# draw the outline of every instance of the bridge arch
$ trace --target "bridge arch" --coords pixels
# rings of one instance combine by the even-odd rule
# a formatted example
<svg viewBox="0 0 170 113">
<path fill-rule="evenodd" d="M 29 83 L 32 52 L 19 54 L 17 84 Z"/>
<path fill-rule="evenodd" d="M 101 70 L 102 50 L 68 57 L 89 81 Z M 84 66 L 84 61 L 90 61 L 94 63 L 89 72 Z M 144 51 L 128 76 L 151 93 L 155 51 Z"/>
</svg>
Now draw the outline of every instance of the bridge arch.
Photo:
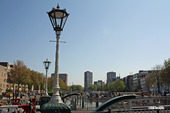
<svg viewBox="0 0 170 113">
<path fill-rule="evenodd" d="M 81 93 L 74 92 L 76 93 L 71 93 L 66 95 L 62 97 L 63 102 L 64 100 L 64 99 L 68 97 L 81 95 Z"/>
<path fill-rule="evenodd" d="M 131 99 L 135 99 L 137 97 L 134 95 L 122 95 L 124 96 L 119 96 L 112 98 L 105 102 L 100 106 L 97 108 L 96 109 L 94 112 L 94 113 L 105 110 L 106 108 L 115 103 L 118 102 L 125 100 Z"/>
</svg>

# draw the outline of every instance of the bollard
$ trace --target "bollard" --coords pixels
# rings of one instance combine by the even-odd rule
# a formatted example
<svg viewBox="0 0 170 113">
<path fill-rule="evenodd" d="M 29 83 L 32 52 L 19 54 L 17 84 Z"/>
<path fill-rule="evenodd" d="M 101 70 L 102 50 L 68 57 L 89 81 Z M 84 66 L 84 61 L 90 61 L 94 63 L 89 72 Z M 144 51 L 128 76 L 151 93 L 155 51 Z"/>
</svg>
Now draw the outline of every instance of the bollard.
<svg viewBox="0 0 170 113">
<path fill-rule="evenodd" d="M 82 97 L 82 108 L 84 108 L 84 97 Z"/>
<path fill-rule="evenodd" d="M 33 107 L 32 103 L 29 103 L 30 107 L 30 113 L 32 113 Z"/>
<path fill-rule="evenodd" d="M 77 99 L 75 97 L 75 110 L 77 110 L 77 105 L 76 102 L 77 104 Z"/>
<path fill-rule="evenodd" d="M 96 109 L 99 105 L 98 99 L 99 95 L 97 94 L 96 94 L 97 101 L 96 102 Z"/>
<path fill-rule="evenodd" d="M 43 105 L 44 104 L 49 102 L 51 98 L 50 96 L 41 96 L 40 99 L 40 110 Z"/>
<path fill-rule="evenodd" d="M 96 109 L 99 105 L 98 99 L 97 98 L 96 107 Z"/>
</svg>

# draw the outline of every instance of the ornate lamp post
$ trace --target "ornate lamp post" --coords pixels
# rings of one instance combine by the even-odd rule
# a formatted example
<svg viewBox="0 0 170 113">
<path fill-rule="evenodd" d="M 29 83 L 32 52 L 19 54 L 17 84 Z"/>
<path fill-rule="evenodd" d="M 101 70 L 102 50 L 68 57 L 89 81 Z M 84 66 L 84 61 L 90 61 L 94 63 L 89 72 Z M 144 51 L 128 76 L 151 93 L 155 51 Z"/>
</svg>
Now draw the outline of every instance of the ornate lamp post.
<svg viewBox="0 0 170 113">
<path fill-rule="evenodd" d="M 43 62 L 44 66 L 46 70 L 46 81 L 45 92 L 45 96 L 48 96 L 48 92 L 47 87 L 48 80 L 47 76 L 49 67 L 51 63 L 50 60 L 49 62 L 47 58 L 46 61 Z"/>
<path fill-rule="evenodd" d="M 58 9 L 53 8 L 52 11 L 48 12 L 48 15 L 49 17 L 54 30 L 56 33 L 57 42 L 56 49 L 56 55 L 55 70 L 55 81 L 53 89 L 53 94 L 51 98 L 51 101 L 54 102 L 63 103 L 59 94 L 59 88 L 60 90 L 59 83 L 59 71 L 58 73 L 59 69 L 59 44 L 60 34 L 63 29 L 67 19 L 69 15 L 64 8 L 64 10 L 61 10 L 58 3 L 57 8 Z"/>
<path fill-rule="evenodd" d="M 56 45 L 56 56 L 55 69 L 55 73 L 54 78 L 55 78 L 53 90 L 53 94 L 49 102 L 43 105 L 41 111 L 43 113 L 48 113 L 46 112 L 50 113 L 48 112 L 52 113 L 54 112 L 65 113 L 71 113 L 71 111 L 69 107 L 65 104 L 63 102 L 60 96 L 59 91 L 60 87 L 59 86 L 59 71 L 58 73 L 59 69 L 59 44 L 60 34 L 64 27 L 66 22 L 69 15 L 66 11 L 66 9 L 61 10 L 59 6 L 59 3 L 57 6 L 57 9 L 53 8 L 50 12 L 47 12 L 49 17 L 54 30 L 56 33 L 57 44 Z"/>
</svg>

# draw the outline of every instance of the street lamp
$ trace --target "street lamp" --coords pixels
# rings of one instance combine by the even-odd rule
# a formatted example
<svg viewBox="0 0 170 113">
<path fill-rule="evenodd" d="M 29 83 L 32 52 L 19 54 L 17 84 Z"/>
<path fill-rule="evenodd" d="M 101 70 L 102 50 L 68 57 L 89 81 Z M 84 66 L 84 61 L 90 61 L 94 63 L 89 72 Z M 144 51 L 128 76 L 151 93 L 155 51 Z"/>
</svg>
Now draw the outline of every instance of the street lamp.
<svg viewBox="0 0 170 113">
<path fill-rule="evenodd" d="M 48 92 L 47 87 L 48 80 L 47 76 L 49 67 L 51 63 L 50 60 L 49 62 L 47 58 L 46 61 L 43 62 L 44 66 L 46 70 L 46 82 L 45 91 L 45 95 L 48 96 Z"/>
<path fill-rule="evenodd" d="M 66 11 L 66 9 L 61 10 L 58 3 L 57 8 L 58 9 L 54 8 L 49 12 L 47 12 L 53 28 L 56 34 L 57 43 L 56 46 L 56 57 L 55 66 L 54 81 L 53 94 L 49 102 L 43 105 L 41 111 L 42 113 L 53 112 L 67 113 L 71 113 L 71 111 L 69 107 L 65 104 L 63 102 L 60 96 L 59 91 L 60 90 L 59 83 L 59 71 L 58 73 L 59 69 L 59 44 L 60 34 L 64 27 L 66 22 L 69 15 Z"/>
<path fill-rule="evenodd" d="M 56 102 L 57 101 L 59 103 L 63 103 L 59 94 L 59 88 L 60 90 L 59 83 L 59 71 L 58 73 L 59 69 L 59 44 L 60 34 L 64 27 L 66 22 L 69 15 L 64 8 L 64 10 L 61 10 L 58 3 L 57 8 L 58 9 L 53 8 L 52 11 L 48 12 L 48 15 L 49 17 L 54 30 L 56 33 L 57 42 L 56 47 L 56 55 L 55 70 L 55 81 L 54 85 L 53 90 L 54 91 L 52 96 L 51 99 L 52 102 Z"/>
</svg>

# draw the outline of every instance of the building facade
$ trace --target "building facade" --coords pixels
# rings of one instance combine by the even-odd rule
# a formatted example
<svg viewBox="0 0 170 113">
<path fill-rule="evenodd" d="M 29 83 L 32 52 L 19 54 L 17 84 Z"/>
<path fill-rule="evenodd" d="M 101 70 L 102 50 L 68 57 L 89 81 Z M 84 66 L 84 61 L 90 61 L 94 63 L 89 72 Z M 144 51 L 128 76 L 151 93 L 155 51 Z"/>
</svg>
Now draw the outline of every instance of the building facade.
<svg viewBox="0 0 170 113">
<path fill-rule="evenodd" d="M 116 80 L 116 72 L 108 72 L 107 75 L 107 84 L 109 84 Z"/>
<path fill-rule="evenodd" d="M 94 81 L 94 85 L 101 85 L 106 84 L 101 80 L 97 80 L 99 81 Z"/>
<path fill-rule="evenodd" d="M 87 72 L 84 72 L 84 91 L 87 92 L 88 90 L 88 88 L 91 84 L 92 86 L 93 78 L 93 73 L 89 71 L 85 71 Z"/>
<path fill-rule="evenodd" d="M 28 85 L 19 84 L 19 87 L 18 84 L 15 84 L 7 83 L 6 91 L 9 92 L 19 92 L 17 91 L 22 92 L 28 92 Z"/>
<path fill-rule="evenodd" d="M 141 87 L 140 89 L 140 84 L 139 73 L 137 73 L 131 76 L 133 76 L 132 80 L 133 78 L 133 84 L 132 91 L 140 91 Z"/>
<path fill-rule="evenodd" d="M 0 95 L 2 92 L 6 92 L 7 84 L 7 75 L 8 71 L 6 67 L 1 65 L 0 66 Z"/>
<path fill-rule="evenodd" d="M 63 80 L 68 87 L 68 75 L 66 74 L 59 74 L 59 78 Z"/>
<path fill-rule="evenodd" d="M 59 74 L 59 77 L 62 81 L 63 79 L 63 81 L 68 87 L 68 74 Z M 52 72 L 51 77 L 54 77 L 55 73 L 53 73 Z"/>
<path fill-rule="evenodd" d="M 141 88 L 143 91 L 147 91 L 148 89 L 145 84 L 146 83 L 145 80 L 146 75 L 151 71 L 148 71 L 140 70 L 139 73 L 140 84 Z"/>
<path fill-rule="evenodd" d="M 125 86 L 125 91 L 132 91 L 133 83 L 133 75 L 128 75 L 128 76 L 123 78 L 123 80 L 125 84 L 126 88 Z"/>
<path fill-rule="evenodd" d="M 14 66 L 9 64 L 11 63 L 5 62 L 0 62 L 0 93 L 5 92 L 14 92 L 18 91 L 18 88 L 21 93 L 21 91 L 28 92 L 28 85 L 19 84 L 19 87 L 18 84 L 12 84 L 7 82 L 8 76 L 8 72 L 10 72 L 10 71 L 13 67 Z"/>
</svg>

